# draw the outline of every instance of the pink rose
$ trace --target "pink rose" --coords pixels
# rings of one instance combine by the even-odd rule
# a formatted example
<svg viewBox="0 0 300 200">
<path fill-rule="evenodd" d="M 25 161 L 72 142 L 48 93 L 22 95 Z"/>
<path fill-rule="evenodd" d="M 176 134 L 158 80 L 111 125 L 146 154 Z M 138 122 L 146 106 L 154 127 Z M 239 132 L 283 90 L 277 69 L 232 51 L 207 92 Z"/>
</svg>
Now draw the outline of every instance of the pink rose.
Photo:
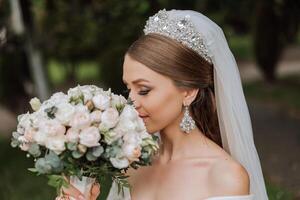
<svg viewBox="0 0 300 200">
<path fill-rule="evenodd" d="M 29 142 L 34 142 L 34 135 L 38 132 L 33 128 L 28 128 L 27 130 L 26 128 L 24 135 L 25 139 Z"/>
<path fill-rule="evenodd" d="M 80 144 L 84 145 L 88 147 L 100 146 L 99 141 L 101 138 L 98 128 L 97 128 L 93 126 L 83 129 L 80 133 L 79 138 L 80 140 Z"/>
<path fill-rule="evenodd" d="M 111 128 L 115 127 L 119 120 L 119 115 L 118 111 L 114 108 L 109 108 L 103 112 L 101 118 L 101 124 L 105 126 L 105 127 L 109 129 L 110 128 Z"/>
<path fill-rule="evenodd" d="M 73 128 L 78 129 L 83 129 L 90 126 L 91 125 L 90 114 L 88 112 L 82 111 L 78 111 L 78 113 L 77 111 L 70 122 L 70 126 Z"/>
<path fill-rule="evenodd" d="M 128 159 L 128 160 L 132 162 L 133 161 L 139 161 L 139 157 L 141 156 L 141 147 L 133 145 L 127 143 L 122 146 L 122 151 L 123 149 L 124 154 Z"/>
<path fill-rule="evenodd" d="M 30 147 L 31 146 L 27 143 L 23 143 L 20 145 L 20 149 L 24 151 L 28 151 Z"/>
<path fill-rule="evenodd" d="M 64 127 L 59 121 L 55 119 L 50 119 L 52 120 L 41 120 L 38 127 L 40 132 L 43 132 L 47 134 L 47 136 L 53 136 L 64 135 L 66 131 L 65 125 Z"/>
<path fill-rule="evenodd" d="M 90 115 L 91 121 L 93 122 L 100 123 L 101 121 L 102 112 L 99 110 L 95 110 L 97 111 L 93 111 Z"/>
<path fill-rule="evenodd" d="M 78 129 L 70 128 L 69 128 L 66 134 L 66 138 L 68 142 L 70 142 L 74 143 L 78 142 L 79 138 L 79 131 Z"/>
</svg>

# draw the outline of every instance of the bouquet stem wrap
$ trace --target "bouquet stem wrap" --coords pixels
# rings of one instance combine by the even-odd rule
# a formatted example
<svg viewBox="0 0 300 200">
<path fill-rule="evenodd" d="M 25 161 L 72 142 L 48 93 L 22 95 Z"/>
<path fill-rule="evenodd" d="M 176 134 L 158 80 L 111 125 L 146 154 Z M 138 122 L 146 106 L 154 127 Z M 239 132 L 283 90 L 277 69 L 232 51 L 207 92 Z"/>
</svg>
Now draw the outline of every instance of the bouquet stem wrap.
<svg viewBox="0 0 300 200">
<path fill-rule="evenodd" d="M 95 182 L 95 178 L 91 178 L 83 176 L 81 181 L 77 176 L 71 176 L 70 179 L 70 184 L 71 184 L 79 190 L 84 196 L 86 200 L 89 200 L 90 198 L 90 193 L 92 186 Z M 70 199 L 72 200 L 76 200 L 75 198 L 71 197 Z"/>
</svg>

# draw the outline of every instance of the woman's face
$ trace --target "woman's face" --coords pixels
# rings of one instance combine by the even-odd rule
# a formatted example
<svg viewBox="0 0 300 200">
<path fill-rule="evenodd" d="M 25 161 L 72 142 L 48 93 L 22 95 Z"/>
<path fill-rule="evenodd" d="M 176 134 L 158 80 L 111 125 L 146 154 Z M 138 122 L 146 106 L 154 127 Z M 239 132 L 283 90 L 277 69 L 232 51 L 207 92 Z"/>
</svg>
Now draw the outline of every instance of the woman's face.
<svg viewBox="0 0 300 200">
<path fill-rule="evenodd" d="M 145 123 L 148 133 L 154 133 L 163 129 L 177 121 L 181 115 L 182 108 L 184 96 L 184 93 L 175 86 L 171 79 L 152 70 L 141 63 L 134 60 L 128 55 L 126 55 L 123 65 L 123 81 L 127 86 L 129 90 L 129 96 L 134 102 L 135 107 L 139 114 L 143 119 Z"/>
</svg>

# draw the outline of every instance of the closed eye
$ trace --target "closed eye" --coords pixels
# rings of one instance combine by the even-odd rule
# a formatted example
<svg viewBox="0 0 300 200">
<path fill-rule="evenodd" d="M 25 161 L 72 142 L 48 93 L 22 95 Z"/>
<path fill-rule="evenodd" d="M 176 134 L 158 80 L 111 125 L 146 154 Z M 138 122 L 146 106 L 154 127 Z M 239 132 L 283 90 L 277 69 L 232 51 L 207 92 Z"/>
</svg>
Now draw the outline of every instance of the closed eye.
<svg viewBox="0 0 300 200">
<path fill-rule="evenodd" d="M 138 92 L 138 94 L 143 96 L 147 95 L 150 91 L 149 89 L 147 90 L 142 90 Z M 131 90 L 132 89 L 125 89 L 124 91 L 123 89 L 123 94 L 127 96 L 128 96 Z"/>
</svg>

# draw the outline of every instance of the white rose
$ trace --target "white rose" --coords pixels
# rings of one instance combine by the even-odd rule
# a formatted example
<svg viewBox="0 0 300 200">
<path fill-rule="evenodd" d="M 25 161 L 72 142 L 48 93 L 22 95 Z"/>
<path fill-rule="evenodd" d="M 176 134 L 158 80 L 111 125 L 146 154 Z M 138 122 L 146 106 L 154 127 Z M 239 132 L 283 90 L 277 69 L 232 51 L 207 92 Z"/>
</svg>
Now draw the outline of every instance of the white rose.
<svg viewBox="0 0 300 200">
<path fill-rule="evenodd" d="M 83 94 L 79 85 L 78 86 L 74 88 L 70 88 L 67 93 L 67 95 L 69 98 L 73 98 L 77 99 L 78 98 L 82 95 L 83 95 Z"/>
<path fill-rule="evenodd" d="M 118 111 L 114 108 L 110 108 L 106 109 L 102 114 L 101 119 L 101 124 L 102 124 L 109 129 L 110 128 L 111 128 L 115 127 L 119 120 L 119 115 Z"/>
<path fill-rule="evenodd" d="M 39 110 L 39 109 L 41 105 L 41 103 L 39 99 L 35 97 L 36 98 L 32 98 L 30 101 L 30 104 L 33 110 L 35 111 Z"/>
<path fill-rule="evenodd" d="M 84 96 L 84 103 L 85 103 L 90 100 L 92 100 L 93 96 L 93 93 L 95 90 L 94 86 L 88 85 L 84 85 L 86 86 L 81 86 L 81 90 Z"/>
<path fill-rule="evenodd" d="M 67 103 L 69 101 L 69 97 L 65 94 L 62 92 L 56 92 L 58 93 L 54 93 L 50 98 L 49 101 L 53 103 L 51 104 L 57 105 L 55 104 L 63 103 Z"/>
<path fill-rule="evenodd" d="M 75 110 L 74 106 L 69 103 L 60 103 L 62 104 L 58 104 L 57 107 L 58 109 L 55 115 L 55 116 L 61 123 L 65 125 L 69 125 L 69 123 L 73 116 L 75 112 Z"/>
<path fill-rule="evenodd" d="M 122 131 L 118 130 L 109 130 L 111 131 L 104 132 L 105 138 L 104 138 L 106 143 L 109 144 L 110 144 L 120 138 L 121 138 L 124 133 Z"/>
<path fill-rule="evenodd" d="M 20 136 L 19 138 L 18 136 L 18 141 L 22 143 L 27 143 L 29 141 L 24 137 L 26 136 Z"/>
<path fill-rule="evenodd" d="M 111 101 L 112 107 L 115 107 L 116 108 L 123 105 L 127 103 L 127 101 L 123 96 L 119 95 L 112 94 L 114 95 L 112 95 L 112 99 Z"/>
<path fill-rule="evenodd" d="M 61 124 L 58 120 L 54 119 L 49 119 L 51 120 L 41 120 L 39 124 L 39 131 L 46 133 L 49 136 L 53 136 L 64 135 L 66 131 L 66 127 Z"/>
<path fill-rule="evenodd" d="M 35 133 L 33 138 L 35 142 L 36 141 L 37 144 L 45 146 L 45 144 L 48 139 L 47 134 L 43 132 L 38 131 L 36 134 Z"/>
<path fill-rule="evenodd" d="M 18 131 L 20 134 L 24 134 L 25 130 L 25 129 L 30 128 L 31 124 L 30 120 L 31 116 L 29 113 L 29 112 L 25 114 L 23 114 L 18 116 Z"/>
<path fill-rule="evenodd" d="M 66 137 L 67 142 L 71 142 L 74 143 L 78 142 L 79 138 L 79 131 L 78 129 L 70 128 L 67 130 Z"/>
<path fill-rule="evenodd" d="M 52 137 L 48 139 L 47 139 L 46 143 L 46 147 L 51 150 L 55 152 L 55 153 L 59 155 L 61 153 L 66 149 L 65 146 L 65 137 L 63 136 L 58 136 L 56 137 Z"/>
<path fill-rule="evenodd" d="M 140 156 L 141 156 L 141 147 L 133 145 L 126 143 L 122 146 L 122 150 L 124 154 L 128 159 L 128 160 L 132 162 L 133 161 L 138 161 Z"/>
<path fill-rule="evenodd" d="M 133 107 L 129 105 L 125 105 L 125 106 L 120 116 L 120 118 L 125 119 L 129 121 L 135 121 L 138 117 L 138 112 Z"/>
<path fill-rule="evenodd" d="M 127 132 L 123 137 L 123 139 L 124 143 L 131 144 L 137 146 L 141 144 L 142 142 L 142 140 L 137 132 Z"/>
<path fill-rule="evenodd" d="M 137 127 L 136 125 L 136 131 L 139 132 L 144 132 L 146 129 L 144 122 L 141 118 L 137 118 L 136 123 Z"/>
<path fill-rule="evenodd" d="M 90 115 L 91 121 L 93 122 L 100 123 L 101 121 L 102 112 L 99 110 L 95 110 L 97 111 L 93 111 Z"/>
<path fill-rule="evenodd" d="M 110 158 L 110 160 L 113 166 L 116 168 L 120 169 L 128 167 L 130 163 L 129 162 L 127 158 L 123 157 L 124 158 Z"/>
<path fill-rule="evenodd" d="M 80 140 L 80 144 L 82 144 L 88 147 L 100 146 L 99 141 L 101 138 L 98 128 L 94 127 L 89 127 L 82 130 L 79 135 Z"/>
<path fill-rule="evenodd" d="M 137 127 L 137 122 L 132 120 L 128 120 L 123 118 L 123 119 L 120 120 L 116 128 L 121 129 L 126 133 L 128 132 L 135 131 L 135 130 Z"/>
<path fill-rule="evenodd" d="M 110 104 L 110 97 L 106 95 L 102 94 L 98 94 L 96 95 L 92 98 L 92 102 L 93 101 L 95 107 L 101 110 L 105 110 L 105 109 L 109 108 Z"/>
<path fill-rule="evenodd" d="M 83 129 L 89 127 L 91 125 L 90 114 L 87 112 L 83 111 L 79 111 L 75 113 L 70 122 L 70 126 L 73 128 L 78 129 Z"/>
</svg>

